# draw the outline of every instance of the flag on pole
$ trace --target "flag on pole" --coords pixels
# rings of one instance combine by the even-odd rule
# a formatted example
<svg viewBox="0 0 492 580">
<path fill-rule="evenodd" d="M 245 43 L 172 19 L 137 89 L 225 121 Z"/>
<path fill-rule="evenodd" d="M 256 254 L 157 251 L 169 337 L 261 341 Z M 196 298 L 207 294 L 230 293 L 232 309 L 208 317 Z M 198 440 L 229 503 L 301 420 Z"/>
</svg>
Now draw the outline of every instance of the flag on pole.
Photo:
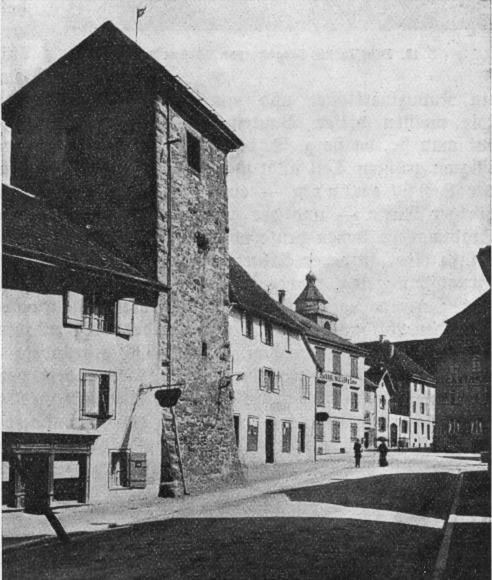
<svg viewBox="0 0 492 580">
<path fill-rule="evenodd" d="M 147 8 L 146 6 L 142 8 L 137 8 L 137 21 L 140 18 L 144 15 Z"/>
</svg>

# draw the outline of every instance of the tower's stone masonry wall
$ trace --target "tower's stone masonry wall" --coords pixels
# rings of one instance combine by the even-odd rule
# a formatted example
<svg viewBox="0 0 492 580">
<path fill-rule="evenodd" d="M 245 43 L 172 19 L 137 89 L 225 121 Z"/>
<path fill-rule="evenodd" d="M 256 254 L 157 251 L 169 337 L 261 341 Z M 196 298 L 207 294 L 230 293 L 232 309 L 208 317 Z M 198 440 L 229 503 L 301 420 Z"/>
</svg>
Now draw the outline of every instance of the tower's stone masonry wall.
<svg viewBox="0 0 492 580">
<path fill-rule="evenodd" d="M 176 412 L 183 463 L 188 485 L 191 490 L 213 487 L 226 480 L 242 478 L 234 437 L 230 386 L 220 387 L 219 380 L 229 372 L 230 347 L 228 333 L 228 290 L 229 276 L 228 253 L 228 208 L 226 182 L 226 155 L 185 123 L 171 108 L 169 139 L 181 139 L 171 146 L 172 203 L 171 330 L 171 383 L 186 381 Z M 167 282 L 168 249 L 167 244 L 167 110 L 164 102 L 159 98 L 156 102 L 156 148 L 158 277 L 163 283 Z M 186 151 L 187 130 L 201 139 L 201 170 L 198 174 L 188 166 Z M 163 363 L 166 364 L 168 318 L 166 296 L 161 299 L 161 328 L 160 345 Z"/>
</svg>

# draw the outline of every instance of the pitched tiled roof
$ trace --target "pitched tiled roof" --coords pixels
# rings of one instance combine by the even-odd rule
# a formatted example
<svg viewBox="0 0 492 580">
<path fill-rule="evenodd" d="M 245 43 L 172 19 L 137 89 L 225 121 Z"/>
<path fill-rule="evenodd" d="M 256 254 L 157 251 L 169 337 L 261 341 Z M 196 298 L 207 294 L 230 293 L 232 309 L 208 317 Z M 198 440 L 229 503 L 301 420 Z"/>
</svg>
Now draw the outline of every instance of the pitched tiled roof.
<svg viewBox="0 0 492 580">
<path fill-rule="evenodd" d="M 65 91 L 80 92 L 79 85 L 84 87 L 84 76 L 99 74 L 100 80 L 109 86 L 109 81 L 124 79 L 128 82 L 136 79 L 140 86 L 156 86 L 165 92 L 168 99 L 180 112 L 188 115 L 205 136 L 220 147 L 231 151 L 244 145 L 241 141 L 219 116 L 217 112 L 180 79 L 172 74 L 161 64 L 121 31 L 110 21 L 106 21 L 85 39 L 5 101 L 2 108 L 3 118 L 9 126 L 17 108 L 23 106 L 23 101 L 34 93 L 47 82 L 59 93 Z"/>
<path fill-rule="evenodd" d="M 90 270 L 103 274 L 111 274 L 121 276 L 139 283 L 147 284 L 157 287 L 163 287 L 155 280 L 149 279 L 138 270 L 125 262 L 116 255 L 90 239 L 88 231 L 82 227 L 71 222 L 62 214 L 52 209 L 38 198 L 13 187 L 4 184 L 2 188 L 3 236 L 3 251 L 11 255 L 45 261 L 55 260 L 56 264 Z"/>
<path fill-rule="evenodd" d="M 463 310 L 446 321 L 447 326 L 441 336 L 439 346 L 440 350 L 460 350 L 464 349 L 490 351 L 491 313 L 491 291 L 490 289 Z"/>
<path fill-rule="evenodd" d="M 354 344 L 350 341 L 337 335 L 333 332 L 320 326 L 306 317 L 290 309 L 283 304 L 279 304 L 283 311 L 294 321 L 302 327 L 306 335 L 310 338 L 318 341 L 322 343 L 341 348 L 362 355 L 366 354 L 365 350 Z"/>
<path fill-rule="evenodd" d="M 364 386 L 369 388 L 372 389 L 377 389 L 378 385 L 377 382 L 374 382 L 370 379 L 369 379 L 367 375 L 367 370 L 364 377 Z"/>
<path fill-rule="evenodd" d="M 403 341 L 397 341 L 393 343 L 396 347 L 404 352 L 412 359 L 423 368 L 428 371 L 431 375 L 435 374 L 437 367 L 437 358 L 439 343 L 439 338 L 434 338 L 432 339 L 426 339 Z"/>
<path fill-rule="evenodd" d="M 435 383 L 435 378 L 428 372 L 407 355 L 404 351 L 395 346 L 392 358 L 384 357 L 383 364 L 385 368 L 389 371 L 391 375 L 396 377 L 403 376 L 409 378 L 416 378 L 428 382 Z M 369 355 L 366 362 L 371 365 L 376 365 L 381 362 L 381 343 L 378 341 L 373 342 L 357 343 L 363 348 L 369 351 Z"/>
<path fill-rule="evenodd" d="M 229 294 L 230 302 L 249 312 L 256 314 L 282 326 L 296 330 L 298 332 L 302 332 L 302 328 L 293 320 L 284 313 L 280 306 L 264 289 L 260 287 L 239 263 L 233 257 L 229 257 L 229 271 L 230 275 L 229 286 Z"/>
</svg>

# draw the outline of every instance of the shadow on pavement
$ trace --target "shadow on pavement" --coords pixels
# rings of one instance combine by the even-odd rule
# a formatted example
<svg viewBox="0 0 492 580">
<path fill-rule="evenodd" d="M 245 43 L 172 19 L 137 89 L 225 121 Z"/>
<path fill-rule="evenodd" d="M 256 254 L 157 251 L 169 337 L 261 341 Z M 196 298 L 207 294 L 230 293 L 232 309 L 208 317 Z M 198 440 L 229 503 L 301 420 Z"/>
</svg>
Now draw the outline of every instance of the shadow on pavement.
<svg viewBox="0 0 492 580">
<path fill-rule="evenodd" d="M 453 528 L 449 553 L 449 559 L 447 564 L 445 576 L 446 580 L 489 580 L 491 576 L 490 574 L 491 544 L 491 533 L 490 524 L 475 524 L 455 524 Z"/>
<path fill-rule="evenodd" d="M 448 473 L 401 473 L 367 477 L 358 479 L 347 479 L 343 481 L 308 487 L 304 487 L 275 493 L 284 493 L 291 501 L 302 501 L 334 504 L 352 507 L 393 511 L 443 519 L 447 517 L 454 497 L 456 476 Z"/>
<path fill-rule="evenodd" d="M 488 471 L 471 471 L 464 473 L 463 484 L 460 495 L 460 500 L 458 505 L 457 514 L 462 515 L 491 517 L 491 491 L 490 487 L 491 481 Z"/>
<path fill-rule="evenodd" d="M 392 523 L 368 521 L 308 518 L 203 518 L 197 519 L 176 519 L 136 525 L 127 528 L 84 537 L 68 546 L 52 545 L 26 549 L 19 558 L 19 551 L 4 553 L 3 570 L 6 579 L 104 578 L 165 578 L 296 579 L 337 579 L 358 578 L 412 580 L 428 578 L 432 571 L 442 535 L 441 530 L 419 528 Z"/>
</svg>

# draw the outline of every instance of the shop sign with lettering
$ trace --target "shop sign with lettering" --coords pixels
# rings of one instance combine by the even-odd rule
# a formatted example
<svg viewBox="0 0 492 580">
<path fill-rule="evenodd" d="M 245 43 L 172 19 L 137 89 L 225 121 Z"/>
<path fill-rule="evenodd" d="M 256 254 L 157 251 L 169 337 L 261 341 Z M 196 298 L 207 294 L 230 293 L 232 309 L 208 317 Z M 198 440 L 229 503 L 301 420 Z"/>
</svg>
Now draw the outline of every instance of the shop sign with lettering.
<svg viewBox="0 0 492 580">
<path fill-rule="evenodd" d="M 322 379 L 329 381 L 340 383 L 344 383 L 352 385 L 358 385 L 358 380 L 353 378 L 346 377 L 341 375 L 329 373 L 323 373 L 321 376 Z"/>
</svg>

